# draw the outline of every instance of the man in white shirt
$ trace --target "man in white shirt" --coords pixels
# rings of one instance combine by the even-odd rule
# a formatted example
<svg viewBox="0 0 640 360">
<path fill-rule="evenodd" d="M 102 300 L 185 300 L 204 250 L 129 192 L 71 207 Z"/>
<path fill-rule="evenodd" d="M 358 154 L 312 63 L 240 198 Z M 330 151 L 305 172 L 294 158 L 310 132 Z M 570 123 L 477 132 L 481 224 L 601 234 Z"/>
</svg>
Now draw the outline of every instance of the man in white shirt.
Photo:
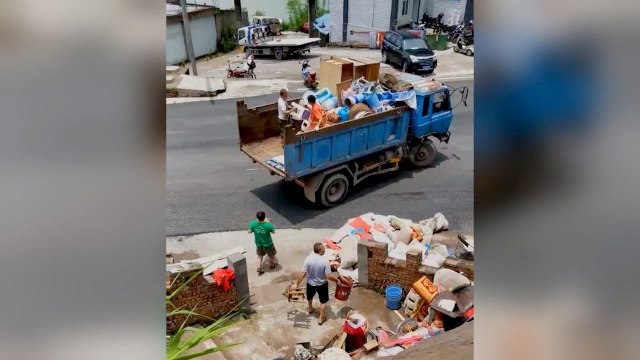
<svg viewBox="0 0 640 360">
<path fill-rule="evenodd" d="M 314 246 L 314 253 L 307 256 L 304 262 L 302 273 L 297 279 L 292 282 L 291 287 L 293 289 L 297 288 L 304 278 L 307 277 L 306 294 L 308 302 L 308 311 L 311 315 L 314 310 L 312 305 L 315 294 L 318 294 L 320 302 L 320 312 L 317 323 L 321 326 L 326 319 L 326 304 L 329 299 L 329 292 L 328 279 L 337 283 L 340 279 L 331 273 L 331 269 L 329 265 L 328 259 L 324 257 L 325 251 L 324 245 L 317 242 Z"/>
<path fill-rule="evenodd" d="M 287 109 L 287 105 L 288 91 L 285 89 L 281 89 L 279 95 L 280 93 L 280 97 L 278 99 L 278 118 L 281 124 L 287 120 L 289 115 L 292 110 Z"/>
</svg>

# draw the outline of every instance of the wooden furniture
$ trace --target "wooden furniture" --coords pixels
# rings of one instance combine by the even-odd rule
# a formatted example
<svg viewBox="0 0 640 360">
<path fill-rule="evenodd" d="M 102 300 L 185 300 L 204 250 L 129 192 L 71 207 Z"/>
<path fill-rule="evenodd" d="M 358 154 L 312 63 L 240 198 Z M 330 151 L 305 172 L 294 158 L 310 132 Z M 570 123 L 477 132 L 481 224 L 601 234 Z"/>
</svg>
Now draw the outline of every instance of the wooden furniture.
<svg viewBox="0 0 640 360">
<path fill-rule="evenodd" d="M 318 75 L 319 89 L 328 88 L 334 96 L 338 94 L 337 92 L 336 85 L 342 82 L 353 79 L 353 73 L 354 69 L 352 61 L 334 57 L 329 57 L 331 58 L 324 59 L 320 62 L 320 67 Z"/>
</svg>

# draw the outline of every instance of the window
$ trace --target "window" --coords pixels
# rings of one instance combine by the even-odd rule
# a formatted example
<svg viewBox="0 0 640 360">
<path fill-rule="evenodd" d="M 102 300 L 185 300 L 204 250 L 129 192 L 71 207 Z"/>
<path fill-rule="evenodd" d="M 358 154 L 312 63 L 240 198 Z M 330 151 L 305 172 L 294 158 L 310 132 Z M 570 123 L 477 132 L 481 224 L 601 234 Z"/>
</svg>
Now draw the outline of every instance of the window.
<svg viewBox="0 0 640 360">
<path fill-rule="evenodd" d="M 402 2 L 402 6 L 401 15 L 407 15 L 408 13 L 408 0 L 403 0 Z"/>
<path fill-rule="evenodd" d="M 435 93 L 431 96 L 433 97 L 433 102 L 432 113 L 434 114 L 439 112 L 443 112 L 449 110 L 450 107 L 448 94 L 446 92 L 442 91 L 440 92 Z"/>
<path fill-rule="evenodd" d="M 245 38 L 246 36 L 246 31 L 244 30 L 240 30 L 238 33 L 238 40 L 241 40 Z"/>
<path fill-rule="evenodd" d="M 394 36 L 394 40 L 393 42 L 396 47 L 401 48 L 402 46 L 402 38 L 399 36 Z"/>
<path fill-rule="evenodd" d="M 426 45 L 424 41 L 421 39 L 415 38 L 411 38 L 409 39 L 405 39 L 404 42 L 404 49 L 426 49 Z"/>
</svg>

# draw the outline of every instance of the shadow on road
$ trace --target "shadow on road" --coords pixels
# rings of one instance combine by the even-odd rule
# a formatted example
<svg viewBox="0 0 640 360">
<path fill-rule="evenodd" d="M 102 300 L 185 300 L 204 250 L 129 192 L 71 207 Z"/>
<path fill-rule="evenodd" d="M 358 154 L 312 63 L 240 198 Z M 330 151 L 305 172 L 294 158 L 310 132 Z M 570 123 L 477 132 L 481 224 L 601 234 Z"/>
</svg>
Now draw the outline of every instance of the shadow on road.
<svg viewBox="0 0 640 360">
<path fill-rule="evenodd" d="M 342 205 L 331 208 L 324 208 L 307 200 L 301 187 L 293 183 L 282 180 L 255 189 L 251 191 L 256 196 L 292 224 L 296 225 L 324 213 L 333 211 Z M 432 171 L 451 158 L 439 152 L 432 167 L 417 169 L 405 164 L 401 165 L 401 170 L 368 178 L 351 189 L 343 204 L 347 204 L 368 195 L 396 182 L 413 177 L 423 171 Z M 391 193 L 384 197 L 391 200 L 408 196 L 414 198 L 426 195 L 423 193 Z"/>
</svg>

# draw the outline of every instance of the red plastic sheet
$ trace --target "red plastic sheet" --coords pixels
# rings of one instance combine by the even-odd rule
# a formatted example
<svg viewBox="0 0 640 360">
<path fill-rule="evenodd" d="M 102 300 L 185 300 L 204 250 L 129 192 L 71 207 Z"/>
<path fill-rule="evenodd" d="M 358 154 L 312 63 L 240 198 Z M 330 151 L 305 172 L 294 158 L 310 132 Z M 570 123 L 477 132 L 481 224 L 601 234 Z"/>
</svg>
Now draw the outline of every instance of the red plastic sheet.
<svg viewBox="0 0 640 360">
<path fill-rule="evenodd" d="M 235 280 L 235 274 L 233 270 L 229 269 L 218 269 L 213 272 L 213 277 L 217 285 L 222 287 L 225 292 L 229 291 L 231 287 L 230 281 Z"/>
</svg>

